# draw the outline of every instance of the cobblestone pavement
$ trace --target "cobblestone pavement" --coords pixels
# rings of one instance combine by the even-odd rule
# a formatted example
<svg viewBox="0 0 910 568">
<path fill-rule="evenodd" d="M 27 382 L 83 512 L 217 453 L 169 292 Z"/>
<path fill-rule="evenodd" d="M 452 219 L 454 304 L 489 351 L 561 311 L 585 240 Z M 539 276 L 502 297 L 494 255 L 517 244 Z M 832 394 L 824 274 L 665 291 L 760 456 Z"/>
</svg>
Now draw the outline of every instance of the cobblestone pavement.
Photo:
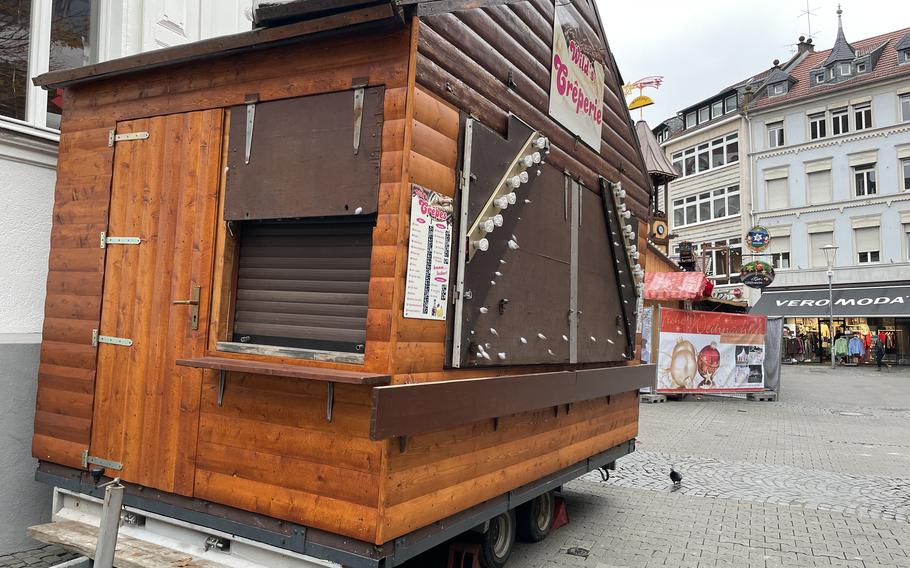
<svg viewBox="0 0 910 568">
<path fill-rule="evenodd" d="M 565 486 L 571 522 L 539 544 L 519 544 L 509 566 L 533 568 L 584 566 L 598 568 L 669 566 L 716 567 L 839 566 L 910 568 L 910 370 L 892 369 L 881 373 L 863 368 L 786 367 L 783 371 L 782 402 L 771 403 L 709 397 L 642 406 L 638 452 L 620 460 L 609 481 L 603 482 L 598 474 L 590 474 Z M 674 492 L 668 477 L 670 464 L 684 474 L 683 487 Z"/>
<path fill-rule="evenodd" d="M 0 567 L 5 568 L 43 568 L 53 566 L 73 559 L 78 556 L 68 552 L 58 547 L 50 545 L 44 545 L 31 549 L 6 555 L 0 555 Z"/>
</svg>

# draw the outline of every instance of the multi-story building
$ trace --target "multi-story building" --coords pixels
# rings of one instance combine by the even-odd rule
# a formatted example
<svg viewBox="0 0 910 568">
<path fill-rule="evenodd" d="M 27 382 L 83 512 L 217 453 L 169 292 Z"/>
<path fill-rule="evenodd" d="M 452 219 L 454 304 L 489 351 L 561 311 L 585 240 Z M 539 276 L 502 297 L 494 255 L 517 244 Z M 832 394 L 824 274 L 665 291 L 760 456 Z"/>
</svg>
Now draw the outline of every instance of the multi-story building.
<svg viewBox="0 0 910 568">
<path fill-rule="evenodd" d="M 781 67 L 776 60 L 774 67 L 723 90 L 682 110 L 678 115 L 660 124 L 654 132 L 680 176 L 659 191 L 658 199 L 667 209 L 672 239 L 671 257 L 678 259 L 680 243 L 691 242 L 700 268 L 714 281 L 719 294 L 735 289 L 739 292 L 739 275 L 742 263 L 743 211 L 748 211 L 750 202 L 743 190 L 743 178 L 747 171 L 742 165 L 745 159 L 742 142 L 747 136 L 747 125 L 741 113 L 742 106 L 752 92 L 766 84 L 769 77 L 793 66 L 811 50 L 811 43 L 801 42 L 797 54 Z"/>
<path fill-rule="evenodd" d="M 31 78 L 43 72 L 77 66 L 212 36 L 249 30 L 252 0 L 0 0 L 0 249 L 0 273 L 3 279 L 0 289 L 0 431 L 0 555 L 24 545 L 26 526 L 39 522 L 50 514 L 49 488 L 31 480 L 35 466 L 27 440 L 31 440 L 36 373 L 53 374 L 58 370 L 50 366 L 38 370 L 38 351 L 41 338 L 47 274 L 50 270 L 80 271 L 80 258 L 48 258 L 58 141 L 63 93 L 47 92 L 31 85 Z M 63 302 L 79 291 L 51 290 Z M 75 331 L 48 323 L 49 333 L 63 334 Z M 56 435 L 61 435 L 79 425 L 59 423 Z M 76 385 L 90 377 L 61 377 Z M 92 413 L 90 404 L 81 410 Z"/>
<path fill-rule="evenodd" d="M 776 280 L 763 294 L 753 311 L 784 316 L 791 332 L 805 335 L 808 354 L 800 358 L 819 360 L 828 354 L 832 332 L 883 333 L 893 359 L 905 357 L 910 348 L 910 116 L 910 28 L 850 43 L 846 40 L 838 11 L 839 29 L 832 49 L 809 54 L 790 69 L 774 73 L 745 109 L 749 135 L 747 191 L 753 198 L 747 221 L 768 227 L 772 237 L 768 257 L 777 269 Z M 826 245 L 837 246 L 833 271 L 833 307 L 829 299 Z M 827 320 L 832 307 L 835 315 L 835 330 L 830 330 Z"/>
</svg>

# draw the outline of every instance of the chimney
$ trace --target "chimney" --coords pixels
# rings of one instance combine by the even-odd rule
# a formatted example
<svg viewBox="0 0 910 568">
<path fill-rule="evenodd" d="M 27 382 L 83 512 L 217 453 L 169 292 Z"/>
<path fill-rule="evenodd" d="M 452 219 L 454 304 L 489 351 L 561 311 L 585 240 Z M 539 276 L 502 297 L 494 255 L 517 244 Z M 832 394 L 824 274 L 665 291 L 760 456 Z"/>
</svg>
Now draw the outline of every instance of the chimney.
<svg viewBox="0 0 910 568">
<path fill-rule="evenodd" d="M 747 109 L 754 98 L 756 94 L 756 89 L 753 85 L 749 85 L 744 88 L 743 93 L 743 98 L 742 107 L 745 111 Z"/>
<path fill-rule="evenodd" d="M 798 54 L 802 55 L 806 53 L 813 53 L 815 51 L 812 38 L 807 39 L 804 35 L 799 37 L 799 42 L 797 45 Z"/>
</svg>

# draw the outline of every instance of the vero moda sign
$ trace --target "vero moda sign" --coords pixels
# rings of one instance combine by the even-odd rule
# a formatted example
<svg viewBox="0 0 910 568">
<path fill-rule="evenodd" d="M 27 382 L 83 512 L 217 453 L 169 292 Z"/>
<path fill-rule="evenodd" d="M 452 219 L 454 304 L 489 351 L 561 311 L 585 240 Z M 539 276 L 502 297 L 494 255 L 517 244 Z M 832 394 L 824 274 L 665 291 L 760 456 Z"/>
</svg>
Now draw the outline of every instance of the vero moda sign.
<svg viewBox="0 0 910 568">
<path fill-rule="evenodd" d="M 833 290 L 833 312 L 835 316 L 851 316 L 890 317 L 910 315 L 910 287 L 902 286 L 871 288 L 846 288 Z M 827 316 L 831 310 L 827 289 L 794 291 L 766 291 L 750 312 L 783 317 Z"/>
<path fill-rule="evenodd" d="M 603 51 L 597 37 L 587 37 L 582 26 L 577 20 L 577 11 L 557 1 L 555 9 L 550 91 L 549 96 L 549 114 L 588 145 L 599 152 L 603 120 L 603 96 L 605 85 L 605 69 L 601 60 Z"/>
</svg>

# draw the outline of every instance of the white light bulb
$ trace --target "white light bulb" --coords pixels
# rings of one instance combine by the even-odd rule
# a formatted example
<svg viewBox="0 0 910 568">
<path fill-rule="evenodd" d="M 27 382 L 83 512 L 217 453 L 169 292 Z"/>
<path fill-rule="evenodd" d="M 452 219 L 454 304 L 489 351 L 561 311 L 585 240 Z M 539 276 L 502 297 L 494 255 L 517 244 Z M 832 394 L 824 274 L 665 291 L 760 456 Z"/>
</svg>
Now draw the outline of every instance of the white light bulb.
<svg viewBox="0 0 910 568">
<path fill-rule="evenodd" d="M 473 244 L 474 248 L 478 251 L 485 252 L 489 249 L 489 242 L 486 238 L 482 238 L 474 241 Z"/>
<path fill-rule="evenodd" d="M 518 188 L 520 185 L 522 181 L 520 175 L 516 175 L 511 177 L 510 177 L 508 181 L 508 185 L 512 188 Z"/>
<path fill-rule="evenodd" d="M 513 250 L 517 250 L 520 248 L 518 244 L 515 240 L 509 240 L 508 243 L 509 248 Z"/>
<path fill-rule="evenodd" d="M 637 252 L 637 246 L 633 245 L 630 245 L 629 250 L 634 253 L 635 252 Z"/>
<path fill-rule="evenodd" d="M 541 161 L 541 154 L 538 152 L 534 152 L 531 156 L 534 164 L 539 164 Z"/>
<path fill-rule="evenodd" d="M 529 177 L 528 172 L 524 171 L 519 174 L 519 176 L 521 183 L 526 183 L 529 181 Z"/>
<path fill-rule="evenodd" d="M 624 203 L 620 205 L 620 210 L 623 212 L 625 212 L 627 209 L 626 205 Z"/>
<path fill-rule="evenodd" d="M 529 168 L 535 163 L 532 155 L 526 155 L 521 159 L 521 163 L 524 167 Z"/>
<path fill-rule="evenodd" d="M 523 337 L 520 337 L 520 342 L 523 344 L 527 344 L 527 339 Z"/>
<path fill-rule="evenodd" d="M 502 209 L 507 209 L 508 205 L 509 205 L 508 202 L 508 201 L 506 197 L 504 196 L 497 198 L 494 200 L 494 204 L 497 208 Z"/>
<path fill-rule="evenodd" d="M 634 252 L 632 253 L 632 257 L 634 260 L 638 260 L 640 257 L 640 253 L 636 252 Z"/>
<path fill-rule="evenodd" d="M 496 227 L 502 227 L 504 222 L 504 218 L 501 214 L 497 214 L 490 218 L 493 222 Z"/>
<path fill-rule="evenodd" d="M 544 149 L 547 145 L 547 138 L 541 136 L 535 140 L 534 145 L 537 149 Z"/>
<path fill-rule="evenodd" d="M 494 328 L 490 328 L 490 332 L 495 336 L 498 336 L 498 333 L 496 329 Z"/>
<path fill-rule="evenodd" d="M 500 360 L 505 360 L 506 358 L 506 353 L 504 352 L 499 352 L 498 355 L 497 355 Z"/>
<path fill-rule="evenodd" d="M 482 222 L 481 227 L 486 233 L 490 233 L 494 230 L 496 226 L 494 221 L 491 217 Z"/>
<path fill-rule="evenodd" d="M 537 337 L 542 340 L 547 340 L 547 337 L 543 334 L 538 332 Z"/>
<path fill-rule="evenodd" d="M 634 232 L 634 228 L 629 224 L 630 225 L 626 225 L 626 229 L 630 234 Z"/>
<path fill-rule="evenodd" d="M 511 205 L 513 205 L 517 203 L 517 197 L 515 193 L 511 192 L 505 195 L 507 202 Z"/>
<path fill-rule="evenodd" d="M 622 212 L 622 216 L 627 219 L 630 219 L 632 215 L 631 213 L 632 212 L 627 210 L 627 211 Z"/>
</svg>

